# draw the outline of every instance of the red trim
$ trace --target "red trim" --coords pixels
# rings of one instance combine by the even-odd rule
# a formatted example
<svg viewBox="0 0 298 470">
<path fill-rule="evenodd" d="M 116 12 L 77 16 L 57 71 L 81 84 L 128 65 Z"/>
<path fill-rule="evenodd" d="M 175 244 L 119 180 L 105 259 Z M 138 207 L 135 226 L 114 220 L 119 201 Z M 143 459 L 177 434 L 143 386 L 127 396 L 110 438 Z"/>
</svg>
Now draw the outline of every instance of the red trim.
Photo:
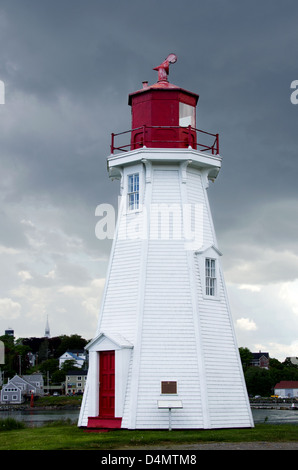
<svg viewBox="0 0 298 470">
<path fill-rule="evenodd" d="M 171 126 L 148 126 L 144 125 L 140 127 L 119 133 L 111 133 L 111 144 L 110 149 L 112 154 L 116 151 L 120 151 L 124 152 L 145 146 L 151 148 L 186 148 L 191 147 L 202 152 L 211 152 L 212 155 L 219 155 L 219 134 L 214 134 L 188 126 L 189 127 Z M 115 143 L 115 138 L 126 134 L 130 134 L 127 138 L 128 143 L 116 146 Z M 166 133 L 164 137 L 161 136 L 161 131 Z M 201 143 L 203 138 L 205 138 L 205 144 Z"/>
<path fill-rule="evenodd" d="M 114 418 L 115 414 L 115 350 L 110 350 L 108 351 L 100 351 L 100 364 L 99 379 L 100 383 L 99 394 L 99 416 L 102 418 Z"/>
<path fill-rule="evenodd" d="M 121 427 L 122 418 L 108 418 L 92 417 L 88 417 L 88 421 L 87 428 L 98 429 L 120 429 Z"/>
</svg>

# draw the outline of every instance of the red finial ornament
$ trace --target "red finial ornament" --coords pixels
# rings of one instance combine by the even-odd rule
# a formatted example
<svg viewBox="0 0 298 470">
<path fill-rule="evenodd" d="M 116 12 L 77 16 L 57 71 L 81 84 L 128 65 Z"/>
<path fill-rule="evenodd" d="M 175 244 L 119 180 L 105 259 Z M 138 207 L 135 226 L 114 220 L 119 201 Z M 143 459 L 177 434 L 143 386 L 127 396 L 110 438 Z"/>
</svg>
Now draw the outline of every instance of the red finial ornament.
<svg viewBox="0 0 298 470">
<path fill-rule="evenodd" d="M 169 54 L 167 58 L 158 66 L 153 69 L 158 71 L 158 81 L 168 81 L 168 79 L 167 77 L 169 73 L 169 65 L 175 63 L 177 60 L 177 56 L 174 54 Z"/>
</svg>

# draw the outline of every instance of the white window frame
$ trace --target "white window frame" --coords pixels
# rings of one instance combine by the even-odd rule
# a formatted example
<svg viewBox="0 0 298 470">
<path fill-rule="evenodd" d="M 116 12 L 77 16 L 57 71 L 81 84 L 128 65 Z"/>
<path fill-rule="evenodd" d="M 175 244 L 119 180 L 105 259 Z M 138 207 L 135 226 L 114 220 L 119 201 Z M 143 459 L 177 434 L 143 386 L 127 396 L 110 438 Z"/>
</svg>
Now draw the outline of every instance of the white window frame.
<svg viewBox="0 0 298 470">
<path fill-rule="evenodd" d="M 134 212 L 139 210 L 140 208 L 140 176 L 139 172 L 135 172 L 127 175 L 127 208 L 128 212 Z M 131 184 L 131 177 L 132 179 L 132 187 Z M 132 198 L 132 204 L 131 201 L 131 196 Z"/>
<path fill-rule="evenodd" d="M 199 277 L 198 282 L 200 282 L 202 291 L 203 300 L 220 301 L 220 273 L 219 258 L 222 254 L 218 249 L 213 246 L 211 246 L 195 252 L 199 270 Z M 206 259 L 210 259 L 215 261 L 214 273 L 214 292 L 211 296 L 210 293 L 207 293 L 206 272 Z"/>
<path fill-rule="evenodd" d="M 217 260 L 214 258 L 209 257 L 205 257 L 205 296 L 214 298 L 217 297 L 217 286 L 218 282 L 217 277 Z"/>
</svg>

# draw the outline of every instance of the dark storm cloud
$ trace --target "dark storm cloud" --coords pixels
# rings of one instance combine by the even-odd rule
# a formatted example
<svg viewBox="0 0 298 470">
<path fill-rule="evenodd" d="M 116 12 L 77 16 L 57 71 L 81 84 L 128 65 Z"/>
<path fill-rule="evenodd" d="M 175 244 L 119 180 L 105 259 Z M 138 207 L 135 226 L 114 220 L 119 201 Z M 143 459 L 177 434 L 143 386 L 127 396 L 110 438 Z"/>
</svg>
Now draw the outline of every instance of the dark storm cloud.
<svg viewBox="0 0 298 470">
<path fill-rule="evenodd" d="M 54 190 L 52 195 L 77 191 L 78 184 L 81 196 L 94 197 L 87 182 L 95 175 L 106 182 L 106 174 L 101 176 L 99 171 L 104 169 L 102 161 L 108 153 L 110 132 L 130 125 L 130 111 L 127 105 L 127 94 L 139 87 L 143 78 L 155 82 L 156 76 L 152 69 L 171 49 L 178 54 L 178 62 L 171 70 L 171 80 L 200 94 L 198 113 L 198 125 L 220 134 L 221 151 L 225 159 L 226 175 L 234 183 L 226 188 L 227 205 L 236 192 L 244 203 L 250 186 L 253 190 L 250 195 L 254 202 L 264 194 L 275 193 L 272 183 L 273 175 L 284 173 L 283 178 L 293 182 L 296 137 L 295 116 L 296 110 L 289 100 L 289 86 L 296 73 L 293 63 L 296 52 L 295 3 L 218 1 L 210 2 L 151 2 L 147 4 L 137 2 L 63 1 L 42 2 L 30 0 L 26 2 L 7 1 L 2 8 L 2 54 L 4 58 L 0 71 L 7 82 L 7 101 L 16 90 L 35 97 L 42 104 L 40 117 L 28 105 L 28 114 L 22 117 L 28 122 L 33 121 L 26 134 L 15 135 L 10 147 L 20 146 L 25 155 L 27 167 L 31 169 L 23 183 L 33 191 Z M 66 111 L 63 122 L 61 97 L 65 97 L 77 106 Z M 72 122 L 69 113 L 77 113 L 77 119 Z M 284 191 L 293 191 L 290 184 Z M 95 176 L 92 185 L 95 189 Z"/>
<path fill-rule="evenodd" d="M 210 184 L 209 195 L 220 248 L 226 255 L 227 279 L 247 284 L 257 282 L 263 284 L 294 279 L 297 265 L 298 198 L 296 181 L 297 169 L 297 131 L 298 107 L 290 102 L 290 83 L 298 78 L 297 52 L 298 36 L 297 24 L 298 6 L 296 1 L 189 0 L 185 2 L 162 0 L 141 1 L 63 0 L 1 0 L 0 5 L 0 78 L 5 83 L 6 105 L 0 105 L 1 177 L 0 183 L 1 217 L 0 245 L 4 257 L 15 257 L 2 276 L 7 291 L 0 291 L 0 298 L 5 298 L 8 308 L 26 297 L 26 288 L 15 281 L 22 279 L 30 289 L 30 301 L 38 311 L 46 308 L 48 298 L 40 286 L 61 286 L 61 292 L 72 292 L 66 283 L 87 285 L 91 278 L 104 277 L 110 242 L 99 242 L 95 236 L 95 207 L 101 203 L 117 203 L 119 183 L 109 181 L 106 168 L 111 133 L 130 129 L 130 109 L 127 103 L 128 94 L 141 88 L 143 79 L 153 83 L 158 79 L 153 69 L 171 52 L 177 53 L 178 62 L 170 68 L 170 81 L 200 95 L 197 113 L 197 128 L 220 133 L 220 152 L 223 158 L 222 169 L 214 185 Z M 55 309 L 67 309 L 67 301 L 61 304 L 57 295 Z M 87 294 L 96 297 L 94 285 Z M 98 256 L 100 261 L 87 265 Z M 79 243 L 72 246 L 73 236 Z"/>
<path fill-rule="evenodd" d="M 210 193 L 219 229 L 228 221 L 236 223 L 238 204 L 245 208 L 271 198 L 287 197 L 295 195 L 297 109 L 290 102 L 290 82 L 298 76 L 295 65 L 297 34 L 295 19 L 298 8 L 294 1 L 278 2 L 266 1 L 258 2 L 220 1 L 186 2 L 154 1 L 150 3 L 88 0 L 32 1 L 22 2 L 13 0 L 0 6 L 2 63 L 0 73 L 6 85 L 6 106 L 1 111 L 4 120 L 12 108 L 11 127 L 1 135 L 5 161 L 15 176 L 15 182 L 8 196 L 13 199 L 42 194 L 56 204 L 62 199 L 66 205 L 77 199 L 94 206 L 105 197 L 112 198 L 114 190 L 107 180 L 105 158 L 109 152 L 109 133 L 130 128 L 130 110 L 127 104 L 127 94 L 141 86 L 141 80 L 156 81 L 156 73 L 151 69 L 171 51 L 178 55 L 178 63 L 171 67 L 170 77 L 173 82 L 201 94 L 198 109 L 198 127 L 220 133 L 220 147 L 224 160 L 222 173 Z"/>
</svg>

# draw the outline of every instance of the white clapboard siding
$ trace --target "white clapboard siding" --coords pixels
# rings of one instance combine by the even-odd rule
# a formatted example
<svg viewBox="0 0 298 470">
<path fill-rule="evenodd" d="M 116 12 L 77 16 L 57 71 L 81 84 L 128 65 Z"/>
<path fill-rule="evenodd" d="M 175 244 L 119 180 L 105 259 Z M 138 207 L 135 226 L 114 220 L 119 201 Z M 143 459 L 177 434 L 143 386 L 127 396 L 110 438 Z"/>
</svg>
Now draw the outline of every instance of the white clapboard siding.
<svg viewBox="0 0 298 470">
<path fill-rule="evenodd" d="M 140 240 L 131 240 L 123 235 L 121 224 L 125 225 L 127 216 L 125 214 L 121 220 L 119 231 L 120 236 L 116 240 L 112 257 L 110 271 L 105 292 L 105 296 L 102 307 L 101 316 L 99 323 L 99 330 L 104 331 L 119 333 L 128 340 L 134 340 L 136 319 L 138 312 L 138 298 L 140 270 L 140 254 L 141 244 Z"/>
<path fill-rule="evenodd" d="M 89 385 L 88 376 L 84 392 L 81 406 L 80 411 L 78 422 L 80 427 L 86 427 L 88 423 L 89 410 L 88 406 L 89 398 Z"/>
<path fill-rule="evenodd" d="M 157 401 L 160 397 L 161 389 L 161 381 L 171 377 L 178 382 L 178 395 L 183 397 L 183 409 L 172 411 L 172 425 L 178 427 L 184 427 L 186 422 L 188 427 L 199 427 L 203 426 L 196 348 L 196 342 L 193 325 L 193 314 L 189 281 L 189 268 L 183 240 L 170 240 L 149 240 L 148 248 L 141 345 L 141 353 L 138 386 L 138 403 L 136 413 L 136 428 L 152 428 L 159 427 L 166 428 L 168 424 L 168 412 L 157 408 Z M 152 199 L 153 203 L 181 205 L 180 183 L 178 170 L 155 170 L 153 175 L 152 188 Z"/>
<path fill-rule="evenodd" d="M 113 339 L 119 335 L 131 344 L 131 353 L 125 366 L 126 376 L 123 380 L 123 406 L 121 427 L 131 429 L 167 429 L 169 424 L 168 410 L 158 409 L 157 402 L 161 399 L 180 399 L 184 407 L 172 411 L 172 429 L 239 427 L 251 427 L 253 424 L 222 273 L 220 266 L 220 254 L 218 250 L 207 194 L 206 160 L 204 154 L 204 167 L 192 165 L 185 171 L 177 161 L 150 163 L 150 152 L 147 148 L 144 152 L 146 166 L 141 163 L 133 166 L 133 171 L 139 171 L 141 176 L 140 199 L 145 205 L 138 213 L 127 213 L 125 207 L 126 187 L 123 179 L 123 203 L 119 212 L 118 227 L 112 250 L 100 314 L 97 334 L 100 342 L 101 334 L 110 334 Z M 183 237 L 184 204 L 197 205 L 201 207 L 203 231 L 202 246 L 188 248 Z M 212 253 L 219 264 L 217 283 L 218 295 L 213 300 L 204 296 L 204 253 Z M 149 215 L 144 239 L 132 239 L 126 236 L 127 225 L 141 220 L 144 214 Z M 86 423 L 88 412 L 88 400 L 98 400 L 98 393 L 93 386 L 92 393 L 85 392 L 80 421 Z M 177 395 L 161 395 L 161 381 L 177 381 Z M 183 166 L 188 159 L 188 150 L 184 150 Z M 132 170 L 124 165 L 124 178 Z M 143 157 L 139 150 L 137 154 L 140 163 Z M 194 230 L 195 221 L 192 215 L 191 225 Z M 93 350 L 96 344 L 96 337 L 92 344 Z M 118 342 L 117 348 L 125 347 Z"/>
<path fill-rule="evenodd" d="M 205 299 L 202 292 L 202 274 L 199 270 L 198 258 L 196 257 L 196 268 L 199 314 L 199 322 L 201 331 L 202 345 L 202 350 L 204 357 L 206 389 L 207 393 L 210 427 L 229 427 L 245 425 L 249 426 L 250 420 L 250 410 L 247 401 L 247 395 L 238 354 L 238 348 L 235 339 L 231 317 L 225 293 L 222 275 L 219 276 L 220 290 L 219 300 Z"/>
<path fill-rule="evenodd" d="M 216 243 L 215 237 L 213 229 L 213 224 L 211 214 L 209 210 L 208 197 L 207 199 L 206 189 L 204 186 L 204 181 L 200 172 L 193 170 L 187 170 L 187 202 L 192 205 L 199 204 L 203 204 L 203 244 L 206 246 L 210 246 Z M 192 227 L 194 227 L 194 221 L 192 221 Z"/>
<path fill-rule="evenodd" d="M 128 375 L 127 384 L 124 403 L 122 421 L 122 428 L 126 429 L 130 427 L 130 417 L 132 402 L 132 369 L 134 354 L 134 350 L 131 356 L 128 371 Z"/>
</svg>

